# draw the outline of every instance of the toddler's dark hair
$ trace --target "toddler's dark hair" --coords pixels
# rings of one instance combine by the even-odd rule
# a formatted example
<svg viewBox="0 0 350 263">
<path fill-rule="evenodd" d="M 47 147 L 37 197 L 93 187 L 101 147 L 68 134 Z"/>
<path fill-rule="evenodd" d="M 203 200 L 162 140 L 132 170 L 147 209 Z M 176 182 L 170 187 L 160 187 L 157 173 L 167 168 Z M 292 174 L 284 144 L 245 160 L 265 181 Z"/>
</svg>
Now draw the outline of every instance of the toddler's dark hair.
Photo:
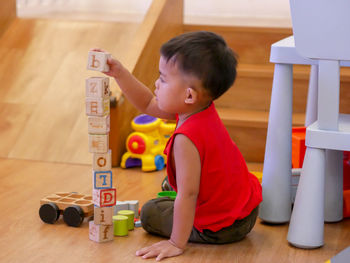
<svg viewBox="0 0 350 263">
<path fill-rule="evenodd" d="M 220 36 L 214 33 L 205 31 L 197 31 L 183 34 L 173 38 L 161 46 L 160 54 L 168 61 L 173 58 L 179 67 L 180 70 L 187 74 L 192 74 L 202 81 L 203 86 L 209 93 L 213 99 L 217 99 L 231 87 L 236 77 L 236 70 L 237 62 L 236 55 L 227 45 L 224 39 Z"/>
</svg>

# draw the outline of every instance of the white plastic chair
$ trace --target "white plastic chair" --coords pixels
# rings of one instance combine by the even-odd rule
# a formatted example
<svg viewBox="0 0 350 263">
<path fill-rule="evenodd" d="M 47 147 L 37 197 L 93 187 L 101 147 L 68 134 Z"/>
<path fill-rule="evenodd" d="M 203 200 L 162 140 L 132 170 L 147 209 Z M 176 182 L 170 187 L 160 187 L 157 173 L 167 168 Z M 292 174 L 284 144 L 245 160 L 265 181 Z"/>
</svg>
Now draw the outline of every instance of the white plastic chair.
<svg viewBox="0 0 350 263">
<path fill-rule="evenodd" d="M 315 248 L 324 245 L 324 221 L 336 222 L 342 220 L 342 151 L 350 149 L 350 115 L 339 114 L 340 68 L 340 61 L 350 61 L 350 1 L 346 0 L 290 0 L 294 36 L 297 51 L 304 57 L 318 60 L 318 88 L 317 121 L 308 127 L 306 133 L 306 144 L 307 148 L 289 228 L 288 241 L 295 246 L 305 248 Z"/>
<path fill-rule="evenodd" d="M 307 126 L 317 119 L 315 123 L 308 127 L 306 139 L 307 150 L 290 225 L 288 236 L 288 241 L 295 246 L 306 248 L 320 247 L 323 243 L 323 220 L 334 222 L 342 219 L 342 177 L 341 152 L 336 150 L 350 150 L 350 130 L 346 123 L 348 116 L 339 115 L 339 65 L 349 66 L 350 50 L 349 28 L 350 21 L 348 17 L 350 2 L 343 0 L 290 0 L 293 25 L 294 36 L 282 40 L 272 45 L 270 61 L 276 64 L 271 99 L 271 103 L 262 183 L 263 189 L 263 201 L 260 207 L 259 215 L 262 220 L 273 223 L 283 223 L 289 221 L 291 213 L 291 159 L 292 97 L 292 64 L 307 64 L 312 65 L 307 106 L 306 122 Z"/>
</svg>

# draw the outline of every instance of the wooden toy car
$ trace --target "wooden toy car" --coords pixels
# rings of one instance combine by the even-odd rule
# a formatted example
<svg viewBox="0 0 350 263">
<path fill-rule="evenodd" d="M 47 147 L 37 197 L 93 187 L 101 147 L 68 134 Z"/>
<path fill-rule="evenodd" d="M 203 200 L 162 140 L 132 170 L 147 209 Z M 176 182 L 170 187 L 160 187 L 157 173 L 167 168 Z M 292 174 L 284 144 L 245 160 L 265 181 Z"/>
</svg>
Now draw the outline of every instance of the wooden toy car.
<svg viewBox="0 0 350 263">
<path fill-rule="evenodd" d="M 39 215 L 43 222 L 51 224 L 55 223 L 58 219 L 61 213 L 63 217 L 65 223 L 70 226 L 78 227 L 82 224 L 84 217 L 88 217 L 93 216 L 94 212 L 94 207 L 91 195 L 86 195 L 75 193 L 61 192 L 49 195 L 40 200 L 40 204 Z"/>
</svg>

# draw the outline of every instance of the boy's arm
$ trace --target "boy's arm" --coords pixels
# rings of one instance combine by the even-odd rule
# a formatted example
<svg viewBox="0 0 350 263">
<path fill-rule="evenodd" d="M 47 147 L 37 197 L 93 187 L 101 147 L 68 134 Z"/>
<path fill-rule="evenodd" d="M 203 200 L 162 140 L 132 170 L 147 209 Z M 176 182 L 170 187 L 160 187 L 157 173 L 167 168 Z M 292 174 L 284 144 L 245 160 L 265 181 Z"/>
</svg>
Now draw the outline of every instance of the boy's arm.
<svg viewBox="0 0 350 263">
<path fill-rule="evenodd" d="M 114 78 L 117 82 L 119 86 L 128 100 L 139 110 L 144 113 L 152 116 L 164 119 L 169 119 L 174 120 L 176 116 L 173 114 L 167 113 L 159 109 L 156 99 L 152 92 L 143 84 L 138 80 L 117 60 L 113 58 L 109 58 L 107 62 L 110 68 L 109 72 L 104 72 L 105 74 Z M 94 51 L 99 51 L 98 49 Z"/>
<path fill-rule="evenodd" d="M 176 179 L 178 191 L 174 206 L 173 225 L 172 233 L 169 241 L 162 241 L 140 250 L 136 252 L 136 255 L 146 258 L 156 257 L 157 261 L 164 258 L 177 256 L 182 254 L 190 236 L 193 226 L 195 210 L 200 183 L 201 165 L 199 153 L 194 144 L 185 136 L 181 134 L 177 134 L 174 140 L 173 152 L 175 161 L 176 173 Z"/>
<path fill-rule="evenodd" d="M 177 134 L 174 140 L 173 152 L 175 161 L 176 173 L 176 180 L 178 191 L 174 206 L 174 214 L 172 234 L 170 240 L 180 248 L 184 248 L 187 243 L 193 227 L 197 197 L 199 192 L 201 168 L 200 156 L 198 150 L 189 138 L 181 134 Z"/>
</svg>

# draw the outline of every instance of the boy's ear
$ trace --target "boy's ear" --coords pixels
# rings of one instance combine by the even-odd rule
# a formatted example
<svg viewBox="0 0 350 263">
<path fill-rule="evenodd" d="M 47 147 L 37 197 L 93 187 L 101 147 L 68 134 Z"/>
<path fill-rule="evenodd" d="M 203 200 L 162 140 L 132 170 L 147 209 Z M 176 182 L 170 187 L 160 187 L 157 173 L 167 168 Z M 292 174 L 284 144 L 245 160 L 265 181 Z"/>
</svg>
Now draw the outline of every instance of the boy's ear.
<svg viewBox="0 0 350 263">
<path fill-rule="evenodd" d="M 187 88 L 186 90 L 186 94 L 185 103 L 188 104 L 193 104 L 197 101 L 198 97 L 198 95 L 197 91 L 192 88 Z"/>
</svg>

